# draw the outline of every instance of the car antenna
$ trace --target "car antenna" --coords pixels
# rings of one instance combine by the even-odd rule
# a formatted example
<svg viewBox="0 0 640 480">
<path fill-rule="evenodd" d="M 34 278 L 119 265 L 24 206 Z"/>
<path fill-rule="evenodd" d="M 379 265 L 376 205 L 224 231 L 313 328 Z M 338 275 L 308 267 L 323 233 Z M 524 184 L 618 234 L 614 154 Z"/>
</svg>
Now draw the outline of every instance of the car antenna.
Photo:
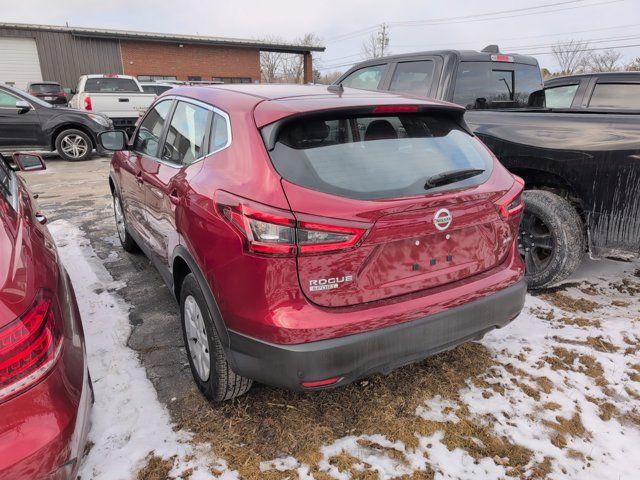
<svg viewBox="0 0 640 480">
<path fill-rule="evenodd" d="M 341 82 L 340 84 L 334 85 L 336 84 L 329 85 L 327 88 L 328 91 L 332 93 L 337 93 L 340 97 L 344 91 L 344 88 Z"/>
</svg>

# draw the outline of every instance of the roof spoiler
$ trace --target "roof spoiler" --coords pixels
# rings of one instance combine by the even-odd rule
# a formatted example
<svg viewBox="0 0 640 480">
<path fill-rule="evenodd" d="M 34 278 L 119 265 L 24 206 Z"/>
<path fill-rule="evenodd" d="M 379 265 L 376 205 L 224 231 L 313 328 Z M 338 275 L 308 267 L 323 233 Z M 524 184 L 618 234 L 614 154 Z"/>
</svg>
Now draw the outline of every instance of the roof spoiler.
<svg viewBox="0 0 640 480">
<path fill-rule="evenodd" d="M 491 44 L 486 46 L 481 50 L 481 52 L 486 53 L 490 53 L 495 54 L 500 53 L 499 46 L 495 44 Z"/>
</svg>

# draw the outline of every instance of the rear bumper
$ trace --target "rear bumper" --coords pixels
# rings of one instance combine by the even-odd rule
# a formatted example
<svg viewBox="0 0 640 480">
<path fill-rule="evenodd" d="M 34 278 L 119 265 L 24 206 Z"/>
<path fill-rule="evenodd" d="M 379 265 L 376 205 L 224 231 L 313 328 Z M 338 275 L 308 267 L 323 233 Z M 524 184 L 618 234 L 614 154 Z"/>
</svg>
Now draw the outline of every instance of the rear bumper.
<svg viewBox="0 0 640 480">
<path fill-rule="evenodd" d="M 279 386 L 295 390 L 302 390 L 301 382 L 321 380 L 336 377 L 343 377 L 340 381 L 330 386 L 340 386 L 373 373 L 386 373 L 397 367 L 415 362 L 473 339 L 479 339 L 490 330 L 505 326 L 519 314 L 523 307 L 526 293 L 526 283 L 523 279 L 509 287 L 474 301 L 430 315 L 389 327 L 337 338 L 293 345 L 281 345 L 265 342 L 229 330 L 230 350 L 236 373 L 270 385 Z"/>
</svg>

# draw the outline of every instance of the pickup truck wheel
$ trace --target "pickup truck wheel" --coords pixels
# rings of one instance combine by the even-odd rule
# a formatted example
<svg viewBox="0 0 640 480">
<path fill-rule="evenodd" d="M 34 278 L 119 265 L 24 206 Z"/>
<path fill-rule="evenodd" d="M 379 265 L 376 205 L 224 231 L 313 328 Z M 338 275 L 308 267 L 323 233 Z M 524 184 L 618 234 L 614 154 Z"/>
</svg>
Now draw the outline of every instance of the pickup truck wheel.
<svg viewBox="0 0 640 480">
<path fill-rule="evenodd" d="M 92 141 L 87 134 L 79 130 L 73 129 L 69 129 L 61 132 L 57 137 L 55 143 L 58 154 L 67 161 L 79 161 L 87 159 L 91 155 L 93 147 Z"/>
<path fill-rule="evenodd" d="M 551 192 L 536 190 L 528 190 L 523 195 L 525 206 L 518 239 L 518 248 L 526 267 L 526 277 L 530 288 L 537 289 L 562 280 L 574 272 L 582 261 L 586 247 L 586 240 L 581 219 L 574 207 L 566 200 Z"/>
<path fill-rule="evenodd" d="M 180 289 L 180 309 L 185 347 L 193 377 L 199 389 L 209 401 L 216 402 L 232 399 L 245 393 L 251 388 L 252 380 L 236 374 L 230 367 L 203 294 L 193 274 L 189 274 L 185 278 Z"/>
<path fill-rule="evenodd" d="M 135 241 L 128 232 L 126 219 L 120 198 L 115 191 L 113 194 L 113 201 L 114 217 L 117 231 L 120 242 L 123 248 L 126 252 L 133 253 L 137 252 L 139 248 Z"/>
</svg>

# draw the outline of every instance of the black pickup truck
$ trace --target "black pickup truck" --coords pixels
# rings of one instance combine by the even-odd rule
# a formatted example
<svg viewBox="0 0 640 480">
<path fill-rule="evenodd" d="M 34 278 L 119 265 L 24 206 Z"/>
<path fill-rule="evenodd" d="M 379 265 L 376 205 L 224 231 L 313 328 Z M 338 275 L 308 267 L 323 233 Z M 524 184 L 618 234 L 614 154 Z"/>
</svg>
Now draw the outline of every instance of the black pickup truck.
<svg viewBox="0 0 640 480">
<path fill-rule="evenodd" d="M 495 45 L 480 52 L 448 50 L 399 55 L 375 59 L 354 66 L 334 83 L 346 87 L 374 90 L 387 90 L 432 97 L 460 104 L 468 108 L 464 118 L 476 135 L 483 140 L 509 170 L 523 178 L 528 186 L 524 196 L 526 208 L 521 227 L 519 247 L 526 264 L 530 288 L 538 288 L 563 280 L 576 269 L 587 251 L 594 257 L 615 256 L 637 256 L 640 252 L 640 91 L 640 73 L 587 74 L 553 79 L 544 84 L 536 58 L 522 55 L 500 53 Z"/>
</svg>

